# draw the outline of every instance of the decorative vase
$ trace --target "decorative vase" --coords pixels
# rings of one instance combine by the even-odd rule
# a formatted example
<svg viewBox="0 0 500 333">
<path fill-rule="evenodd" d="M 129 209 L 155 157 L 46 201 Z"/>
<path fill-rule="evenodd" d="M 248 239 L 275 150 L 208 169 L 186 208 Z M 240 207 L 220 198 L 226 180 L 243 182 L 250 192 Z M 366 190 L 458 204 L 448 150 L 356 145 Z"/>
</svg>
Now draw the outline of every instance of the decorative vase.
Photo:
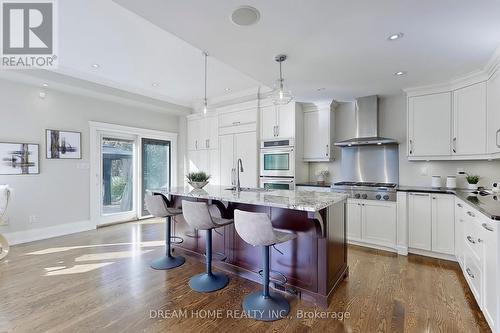
<svg viewBox="0 0 500 333">
<path fill-rule="evenodd" d="M 477 190 L 478 188 L 478 184 L 470 184 L 469 182 L 468 187 L 468 189 L 471 190 Z"/>
<path fill-rule="evenodd" d="M 208 181 L 198 182 L 191 181 L 187 182 L 194 188 L 197 189 L 201 189 L 206 186 L 209 182 Z"/>
</svg>

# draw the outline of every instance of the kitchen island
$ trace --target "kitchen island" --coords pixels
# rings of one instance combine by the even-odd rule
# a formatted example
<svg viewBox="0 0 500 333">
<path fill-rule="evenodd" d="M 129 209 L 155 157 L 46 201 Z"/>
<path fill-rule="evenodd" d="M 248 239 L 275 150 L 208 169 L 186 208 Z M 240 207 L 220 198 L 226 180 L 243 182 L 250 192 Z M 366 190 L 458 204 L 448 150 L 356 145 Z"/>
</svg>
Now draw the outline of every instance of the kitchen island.
<svg viewBox="0 0 500 333">
<path fill-rule="evenodd" d="M 336 193 L 301 192 L 282 190 L 248 189 L 239 192 L 224 186 L 209 185 L 201 190 L 190 187 L 179 187 L 168 189 L 160 189 L 153 191 L 166 197 L 172 207 L 182 207 L 182 200 L 205 201 L 211 205 L 211 213 L 225 218 L 233 218 L 234 209 L 256 212 L 264 212 L 269 215 L 274 227 L 297 235 L 297 239 L 277 245 L 275 249 L 271 248 L 271 276 L 275 278 L 273 287 L 323 307 L 327 307 L 336 286 L 348 275 L 345 206 L 347 195 Z M 215 260 L 214 267 L 260 283 L 261 257 L 259 248 L 249 245 L 240 238 L 232 224 L 218 229 L 213 234 L 213 249 Z M 173 236 L 182 238 L 183 242 L 175 246 L 176 251 L 180 249 L 186 254 L 204 260 L 205 240 L 203 235 L 189 226 L 181 216 L 177 216 L 173 225 Z"/>
</svg>

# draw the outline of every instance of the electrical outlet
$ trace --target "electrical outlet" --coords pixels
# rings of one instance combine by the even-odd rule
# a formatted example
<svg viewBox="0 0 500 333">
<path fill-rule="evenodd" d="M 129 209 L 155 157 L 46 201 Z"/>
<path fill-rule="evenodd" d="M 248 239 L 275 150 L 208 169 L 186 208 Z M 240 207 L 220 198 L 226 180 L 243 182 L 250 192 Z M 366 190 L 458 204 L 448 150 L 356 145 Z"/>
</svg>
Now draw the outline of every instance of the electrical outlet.
<svg viewBox="0 0 500 333">
<path fill-rule="evenodd" d="M 34 215 L 30 215 L 29 218 L 29 222 L 30 224 L 38 222 L 37 221 L 37 216 L 33 214 Z"/>
</svg>

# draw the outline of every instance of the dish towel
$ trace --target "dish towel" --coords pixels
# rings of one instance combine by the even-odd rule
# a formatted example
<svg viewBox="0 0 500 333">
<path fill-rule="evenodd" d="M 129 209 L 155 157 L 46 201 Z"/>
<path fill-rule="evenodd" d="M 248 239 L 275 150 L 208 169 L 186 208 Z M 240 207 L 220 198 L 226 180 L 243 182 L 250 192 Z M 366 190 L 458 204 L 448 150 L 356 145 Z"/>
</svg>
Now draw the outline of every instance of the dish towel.
<svg viewBox="0 0 500 333">
<path fill-rule="evenodd" d="M 5 216 L 10 197 L 11 191 L 10 187 L 7 185 L 0 185 L 0 220 Z"/>
</svg>

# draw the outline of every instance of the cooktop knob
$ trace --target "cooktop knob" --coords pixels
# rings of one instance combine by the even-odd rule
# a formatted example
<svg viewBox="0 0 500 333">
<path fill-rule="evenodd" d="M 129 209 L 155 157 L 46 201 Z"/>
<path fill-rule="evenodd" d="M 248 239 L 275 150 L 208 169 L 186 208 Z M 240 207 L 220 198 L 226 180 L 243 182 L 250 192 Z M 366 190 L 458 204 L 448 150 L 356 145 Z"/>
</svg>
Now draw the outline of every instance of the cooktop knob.
<svg viewBox="0 0 500 333">
<path fill-rule="evenodd" d="M 367 194 L 362 194 L 361 198 L 362 196 L 362 199 L 367 199 Z"/>
<path fill-rule="evenodd" d="M 379 194 L 377 194 L 376 197 L 377 200 L 381 200 L 381 195 Z"/>
<path fill-rule="evenodd" d="M 355 196 L 356 199 L 359 199 L 360 198 L 360 194 L 358 193 L 356 193 Z"/>
<path fill-rule="evenodd" d="M 389 196 L 388 195 L 384 195 L 383 198 L 385 200 L 389 200 Z"/>
</svg>

